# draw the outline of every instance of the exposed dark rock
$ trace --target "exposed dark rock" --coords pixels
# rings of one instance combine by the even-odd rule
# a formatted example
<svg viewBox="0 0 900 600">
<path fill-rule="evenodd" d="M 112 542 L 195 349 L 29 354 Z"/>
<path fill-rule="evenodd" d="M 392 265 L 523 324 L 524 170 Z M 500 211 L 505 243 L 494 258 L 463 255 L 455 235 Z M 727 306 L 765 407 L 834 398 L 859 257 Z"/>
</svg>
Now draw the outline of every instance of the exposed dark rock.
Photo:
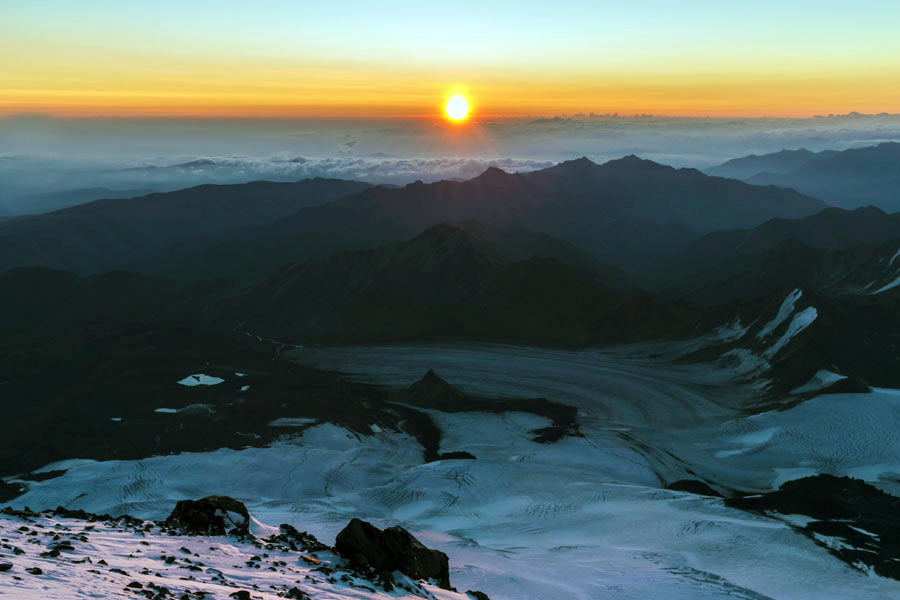
<svg viewBox="0 0 900 600">
<path fill-rule="evenodd" d="M 438 460 L 458 460 L 460 459 L 475 460 L 478 458 L 470 453 L 465 451 L 454 451 L 450 452 L 444 453 L 439 454 Z"/>
<path fill-rule="evenodd" d="M 309 533 L 299 531 L 294 527 L 288 524 L 281 524 L 279 534 L 267 538 L 266 542 L 274 544 L 282 544 L 294 551 L 302 550 L 308 552 L 316 552 L 329 549 Z"/>
<path fill-rule="evenodd" d="M 569 436 L 580 436 L 576 408 L 540 398 L 516 398 L 488 399 L 470 395 L 445 381 L 430 368 L 421 379 L 395 395 L 396 401 L 406 405 L 402 428 L 415 437 L 424 447 L 425 462 L 455 458 L 472 459 L 477 458 L 464 450 L 440 454 L 441 431 L 426 413 L 414 410 L 410 406 L 446 412 L 478 411 L 499 414 L 510 411 L 528 412 L 549 419 L 552 425 L 530 431 L 537 443 L 552 443 Z"/>
<path fill-rule="evenodd" d="M 859 377 L 852 375 L 838 381 L 819 392 L 818 395 L 834 393 L 838 393 L 842 394 L 849 393 L 868 393 L 872 391 L 870 387 L 864 380 Z"/>
<path fill-rule="evenodd" d="M 0 563 L 0 572 L 5 572 L 9 571 L 13 568 L 13 564 L 11 563 Z"/>
<path fill-rule="evenodd" d="M 230 594 L 229 598 L 230 597 L 236 600 L 252 600 L 249 592 L 245 590 L 241 590 Z"/>
<path fill-rule="evenodd" d="M 726 504 L 733 507 L 761 513 L 800 514 L 817 519 L 797 529 L 827 548 L 830 552 L 855 568 L 861 564 L 871 568 L 881 576 L 900 579 L 900 498 L 888 494 L 858 479 L 821 474 L 788 482 L 775 491 L 766 494 L 727 499 Z M 841 545 L 825 545 L 820 536 L 841 538 Z"/>
<path fill-rule="evenodd" d="M 27 568 L 26 571 L 27 572 L 32 575 L 38 576 L 43 574 L 43 572 L 40 568 L 36 567 L 31 567 L 33 568 Z"/>
<path fill-rule="evenodd" d="M 409 400 L 414 404 L 426 406 L 435 406 L 444 405 L 457 402 L 466 398 L 466 395 L 460 390 L 439 376 L 433 369 L 429 369 L 420 380 L 414 383 L 409 389 Z"/>
<path fill-rule="evenodd" d="M 31 481 L 39 482 L 49 480 L 64 475 L 66 472 L 66 470 L 52 470 L 39 473 L 31 473 L 21 478 Z"/>
<path fill-rule="evenodd" d="M 707 496 L 722 497 L 722 494 L 718 492 L 702 481 L 689 479 L 681 479 L 666 485 L 666 489 L 686 492 L 698 495 Z"/>
<path fill-rule="evenodd" d="M 396 570 L 414 579 L 434 580 L 441 588 L 450 589 L 448 556 L 442 552 L 427 548 L 406 530 L 398 526 L 390 527 L 383 531 L 368 523 L 355 518 L 337 535 L 335 548 L 338 553 L 349 559 L 355 567 L 371 567 L 381 573 L 391 573 Z"/>
<path fill-rule="evenodd" d="M 18 484 L 7 483 L 7 482 L 0 480 L 0 502 L 6 502 L 13 499 L 23 492 L 24 492 L 24 488 Z"/>
<path fill-rule="evenodd" d="M 233 533 L 240 535 L 245 535 L 249 534 L 250 515 L 246 507 L 242 502 L 226 496 L 211 496 L 198 500 L 180 500 L 165 522 L 167 526 L 184 530 L 194 535 L 222 535 Z"/>
<path fill-rule="evenodd" d="M 489 596 L 483 592 L 470 590 L 465 593 L 470 596 L 475 600 L 490 600 Z"/>
</svg>

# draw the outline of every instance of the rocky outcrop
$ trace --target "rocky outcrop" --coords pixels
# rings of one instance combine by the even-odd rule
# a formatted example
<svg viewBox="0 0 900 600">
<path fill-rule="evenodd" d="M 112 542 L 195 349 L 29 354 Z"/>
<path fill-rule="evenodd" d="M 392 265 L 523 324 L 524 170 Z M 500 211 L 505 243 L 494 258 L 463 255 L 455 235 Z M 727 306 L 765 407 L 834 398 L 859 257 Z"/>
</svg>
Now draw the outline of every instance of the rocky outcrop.
<svg viewBox="0 0 900 600">
<path fill-rule="evenodd" d="M 722 497 L 722 494 L 718 492 L 702 481 L 690 479 L 681 479 L 666 485 L 666 489 L 691 493 L 696 495 L 718 497 Z"/>
<path fill-rule="evenodd" d="M 335 550 L 350 561 L 354 566 L 364 568 L 369 566 L 382 573 L 391 573 L 398 571 L 416 580 L 432 580 L 443 589 L 450 589 L 449 572 L 449 561 L 447 555 L 437 550 L 429 549 L 402 527 L 396 526 L 381 530 L 367 522 L 355 518 L 337 535 Z"/>
<path fill-rule="evenodd" d="M 888 494 L 861 480 L 824 474 L 786 482 L 776 491 L 765 494 L 727 499 L 726 504 L 733 507 L 770 515 L 805 515 L 812 518 L 807 524 L 794 527 L 852 567 L 900 580 L 900 498 Z"/>
<path fill-rule="evenodd" d="M 226 496 L 210 496 L 197 500 L 185 500 L 179 501 L 165 522 L 166 526 L 178 529 L 194 535 L 223 535 L 228 534 L 249 535 L 250 515 L 244 503 Z"/>
</svg>

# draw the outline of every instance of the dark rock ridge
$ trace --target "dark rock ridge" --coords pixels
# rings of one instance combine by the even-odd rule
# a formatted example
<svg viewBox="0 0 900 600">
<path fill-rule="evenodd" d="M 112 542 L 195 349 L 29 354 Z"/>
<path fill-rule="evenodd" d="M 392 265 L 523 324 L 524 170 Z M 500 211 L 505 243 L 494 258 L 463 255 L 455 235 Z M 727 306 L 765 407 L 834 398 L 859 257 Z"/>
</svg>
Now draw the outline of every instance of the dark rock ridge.
<svg viewBox="0 0 900 600">
<path fill-rule="evenodd" d="M 690 355 L 689 360 L 705 361 L 721 359 L 726 366 L 739 362 L 731 351 L 750 352 L 769 363 L 763 372 L 753 371 L 748 377 L 763 377 L 768 380 L 763 400 L 786 407 L 814 396 L 827 393 L 866 393 L 872 387 L 895 387 L 900 385 L 900 358 L 895 351 L 900 338 L 900 321 L 895 297 L 886 294 L 832 297 L 806 288 L 788 289 L 765 297 L 731 304 L 710 311 L 708 315 L 719 314 L 719 325 L 741 326 L 745 331 L 736 331 L 735 337 L 716 343 Z M 846 377 L 835 383 L 806 391 L 802 390 L 822 369 Z M 805 310 L 807 318 L 814 317 L 798 330 L 789 331 L 798 316 Z M 786 312 L 782 321 L 774 329 L 766 330 L 767 325 L 774 323 L 783 308 Z M 778 345 L 784 335 L 785 343 Z"/>
<path fill-rule="evenodd" d="M 808 287 L 830 295 L 870 293 L 897 278 L 900 265 L 893 258 L 900 243 L 900 213 L 888 214 L 877 208 L 869 206 L 850 211 L 837 208 L 829 208 L 811 216 L 799 219 L 773 219 L 755 228 L 713 232 L 691 243 L 681 252 L 656 264 L 641 275 L 640 280 L 668 298 L 685 300 L 708 306 L 755 298 L 789 287 Z"/>
<path fill-rule="evenodd" d="M 854 568 L 871 569 L 879 575 L 900 580 L 900 498 L 890 495 L 858 479 L 821 474 L 784 483 L 777 491 L 764 494 L 726 499 L 726 504 L 733 507 L 769 515 L 776 513 L 782 515 L 805 515 L 815 519 L 804 526 L 793 525 L 795 529 L 810 537 L 833 554 Z M 841 543 L 828 543 L 835 537 Z"/>
<path fill-rule="evenodd" d="M 402 406 L 420 408 L 451 413 L 472 411 L 499 414 L 506 412 L 525 412 L 544 417 L 552 422 L 549 426 L 529 431 L 537 443 L 552 443 L 568 436 L 581 436 L 577 419 L 577 408 L 540 398 L 513 398 L 491 399 L 470 395 L 452 385 L 429 369 L 422 378 L 409 387 L 394 394 L 393 399 Z M 474 455 L 462 450 L 440 453 L 441 431 L 424 412 L 410 410 L 402 427 L 423 445 L 425 462 L 454 459 L 475 459 Z"/>
<path fill-rule="evenodd" d="M 703 496 L 722 497 L 722 494 L 715 490 L 704 482 L 697 480 L 687 479 L 678 480 L 666 485 L 666 489 L 677 491 L 681 491 Z"/>
<path fill-rule="evenodd" d="M 381 530 L 367 522 L 354 518 L 336 537 L 335 548 L 339 554 L 349 559 L 353 565 L 363 568 L 372 567 L 379 573 L 390 573 L 398 571 L 414 579 L 432 580 L 443 589 L 450 589 L 449 570 L 449 558 L 442 552 L 427 548 L 406 530 L 398 526 L 391 527 Z"/>
<path fill-rule="evenodd" d="M 227 534 L 244 535 L 249 535 L 250 515 L 244 503 L 226 496 L 211 496 L 196 500 L 180 500 L 165 522 L 167 526 L 183 530 L 191 534 L 200 535 L 223 535 Z"/>
</svg>

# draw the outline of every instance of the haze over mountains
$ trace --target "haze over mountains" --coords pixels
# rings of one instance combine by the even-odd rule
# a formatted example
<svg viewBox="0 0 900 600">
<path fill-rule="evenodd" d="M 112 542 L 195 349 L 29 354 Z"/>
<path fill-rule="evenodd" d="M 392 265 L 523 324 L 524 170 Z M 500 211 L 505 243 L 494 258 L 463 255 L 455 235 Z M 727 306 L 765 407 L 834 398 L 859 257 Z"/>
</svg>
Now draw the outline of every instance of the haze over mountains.
<svg viewBox="0 0 900 600">
<path fill-rule="evenodd" d="M 829 150 L 814 152 L 804 149 L 759 156 L 754 155 L 728 161 L 720 166 L 707 169 L 710 174 L 736 178 L 755 184 L 789 187 L 821 199 L 831 205 L 850 209 L 870 204 L 892 213 L 900 210 L 900 142 L 885 142 L 875 146 L 848 149 L 840 152 Z"/>
</svg>

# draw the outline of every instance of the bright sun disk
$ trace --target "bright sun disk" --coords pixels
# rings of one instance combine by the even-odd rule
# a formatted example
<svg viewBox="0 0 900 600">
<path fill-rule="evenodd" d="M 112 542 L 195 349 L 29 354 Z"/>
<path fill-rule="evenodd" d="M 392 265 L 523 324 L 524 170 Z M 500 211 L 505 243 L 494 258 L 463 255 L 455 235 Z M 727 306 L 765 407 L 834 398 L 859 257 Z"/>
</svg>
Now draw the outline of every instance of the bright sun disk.
<svg viewBox="0 0 900 600">
<path fill-rule="evenodd" d="M 459 121 L 463 120 L 467 117 L 469 110 L 469 105 L 466 99 L 461 95 L 453 95 L 447 102 L 445 106 L 445 112 L 448 118 L 453 121 Z"/>
</svg>

